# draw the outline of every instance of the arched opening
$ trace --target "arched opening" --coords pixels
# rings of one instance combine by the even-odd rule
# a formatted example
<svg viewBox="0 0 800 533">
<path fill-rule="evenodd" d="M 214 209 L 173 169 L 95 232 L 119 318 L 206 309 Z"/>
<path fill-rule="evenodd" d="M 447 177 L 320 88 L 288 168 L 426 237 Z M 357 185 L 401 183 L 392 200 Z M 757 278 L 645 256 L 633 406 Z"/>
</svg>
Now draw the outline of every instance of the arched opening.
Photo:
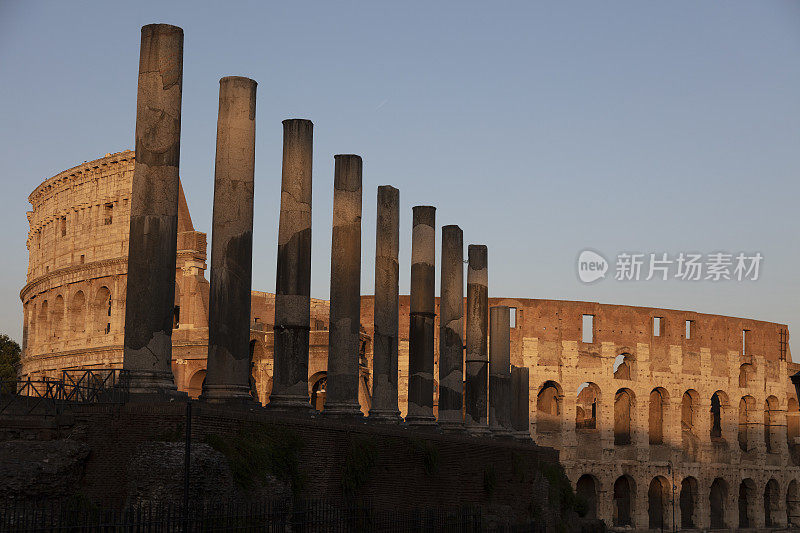
<svg viewBox="0 0 800 533">
<path fill-rule="evenodd" d="M 63 321 L 65 309 L 64 303 L 64 299 L 60 294 L 55 298 L 51 314 L 52 318 L 51 322 L 52 326 L 52 337 L 59 340 L 63 335 Z"/>
<path fill-rule="evenodd" d="M 772 477 L 767 483 L 765 487 L 763 499 L 765 526 L 769 528 L 779 526 L 780 496 L 780 489 L 776 480 Z"/>
<path fill-rule="evenodd" d="M 190 379 L 187 386 L 187 393 L 191 398 L 196 399 L 202 394 L 203 388 L 204 383 L 206 375 L 206 370 L 202 369 L 195 372 Z"/>
<path fill-rule="evenodd" d="M 578 480 L 576 487 L 577 496 L 583 500 L 586 504 L 586 518 L 597 518 L 597 483 L 593 475 L 587 474 L 583 474 Z"/>
<path fill-rule="evenodd" d="M 777 441 L 778 425 L 779 414 L 778 399 L 774 396 L 770 396 L 765 400 L 764 411 L 764 440 L 767 453 L 779 453 Z"/>
<path fill-rule="evenodd" d="M 92 305 L 94 329 L 98 333 L 105 334 L 109 334 L 111 330 L 111 324 L 112 302 L 110 290 L 107 287 L 103 286 L 98 289 Z"/>
<path fill-rule="evenodd" d="M 537 396 L 537 418 L 536 425 L 537 433 L 551 433 L 560 432 L 561 426 L 561 411 L 562 413 L 561 401 L 562 395 L 560 387 L 556 382 L 550 381 L 546 381 L 542 386 Z"/>
<path fill-rule="evenodd" d="M 613 489 L 613 525 L 617 527 L 626 526 L 633 526 L 632 516 L 634 511 L 633 506 L 634 499 L 633 498 L 634 490 L 633 481 L 628 475 L 622 475 L 615 481 Z"/>
<path fill-rule="evenodd" d="M 755 399 L 751 396 L 745 396 L 740 399 L 739 408 L 738 444 L 742 452 L 746 452 L 750 450 L 752 446 L 750 441 L 751 437 L 749 427 L 754 410 L 755 404 Z"/>
<path fill-rule="evenodd" d="M 710 504 L 710 524 L 712 529 L 726 529 L 725 518 L 726 504 L 728 497 L 728 484 L 721 478 L 716 478 L 712 483 L 709 496 Z"/>
<path fill-rule="evenodd" d="M 716 391 L 711 398 L 711 409 L 710 434 L 712 441 L 724 440 L 723 433 L 723 425 L 724 411 L 728 405 L 727 395 L 721 391 Z"/>
<path fill-rule="evenodd" d="M 49 337 L 49 308 L 48 301 L 44 300 L 40 307 L 37 320 L 37 343 L 46 342 Z"/>
<path fill-rule="evenodd" d="M 597 426 L 598 407 L 600 399 L 600 389 L 595 383 L 585 382 L 578 388 L 576 412 L 576 429 L 589 429 L 594 430 Z"/>
<path fill-rule="evenodd" d="M 77 291 L 72 298 L 69 307 L 69 327 L 71 333 L 79 334 L 85 332 L 86 315 L 85 312 L 86 299 L 83 291 Z"/>
<path fill-rule="evenodd" d="M 786 496 L 786 505 L 787 525 L 790 527 L 800 527 L 800 484 L 795 480 L 791 480 L 788 485 Z"/>
<path fill-rule="evenodd" d="M 800 445 L 798 447 L 800 434 L 800 409 L 797 400 L 793 397 L 789 397 L 787 401 L 787 411 L 786 415 L 787 427 L 787 443 L 789 448 L 789 452 L 793 465 L 800 466 Z"/>
<path fill-rule="evenodd" d="M 631 380 L 631 355 L 627 353 L 623 353 L 616 357 L 613 367 L 614 379 Z"/>
<path fill-rule="evenodd" d="M 696 409 L 699 404 L 699 394 L 694 390 L 690 389 L 683 394 L 681 402 L 681 438 L 684 460 L 689 461 L 696 461 L 699 444 L 699 440 L 696 435 L 695 430 L 695 413 Z"/>
<path fill-rule="evenodd" d="M 650 393 L 649 408 L 649 445 L 659 445 L 663 444 L 664 415 L 667 405 L 668 398 L 666 390 L 662 388 L 656 388 Z"/>
<path fill-rule="evenodd" d="M 738 501 L 739 521 L 739 528 L 750 528 L 752 521 L 755 516 L 756 485 L 752 479 L 748 478 L 742 481 L 739 487 Z"/>
<path fill-rule="evenodd" d="M 746 363 L 740 366 L 739 379 L 739 387 L 744 388 L 748 387 L 751 382 L 753 375 L 753 369 L 752 364 Z"/>
<path fill-rule="evenodd" d="M 326 393 L 327 379 L 327 375 L 326 373 L 322 375 L 313 383 L 311 395 L 311 403 L 314 409 L 318 411 L 323 411 L 324 407 Z"/>
<path fill-rule="evenodd" d="M 694 390 L 687 390 L 683 395 L 681 403 L 681 427 L 682 431 L 687 431 L 692 432 L 694 428 L 694 424 L 695 414 L 694 416 L 695 403 L 694 399 L 697 394 Z"/>
<path fill-rule="evenodd" d="M 634 397 L 633 392 L 629 389 L 619 389 L 615 395 L 614 410 L 614 445 L 627 445 L 631 444 L 631 421 L 634 405 Z"/>
<path fill-rule="evenodd" d="M 698 483 L 696 479 L 690 476 L 684 479 L 681 484 L 679 500 L 681 528 L 686 529 L 695 529 L 698 492 Z"/>
<path fill-rule="evenodd" d="M 669 500 L 669 495 L 670 486 L 668 481 L 664 477 L 658 476 L 651 481 L 648 491 L 648 507 L 649 529 L 662 529 L 666 527 L 666 515 L 667 503 Z"/>
</svg>

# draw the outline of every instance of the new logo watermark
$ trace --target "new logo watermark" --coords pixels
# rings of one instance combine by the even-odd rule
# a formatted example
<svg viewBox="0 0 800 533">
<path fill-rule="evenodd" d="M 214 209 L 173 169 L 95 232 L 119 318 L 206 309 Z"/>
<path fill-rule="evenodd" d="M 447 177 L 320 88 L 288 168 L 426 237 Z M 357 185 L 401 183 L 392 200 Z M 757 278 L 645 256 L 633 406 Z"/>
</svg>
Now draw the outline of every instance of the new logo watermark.
<svg viewBox="0 0 800 533">
<path fill-rule="evenodd" d="M 737 253 L 715 252 L 706 254 L 690 252 L 681 252 L 677 254 L 623 252 L 617 254 L 614 266 L 614 279 L 618 281 L 643 281 L 676 279 L 683 281 L 755 281 L 759 278 L 763 257 L 759 252 L 746 253 L 742 252 Z M 610 265 L 604 256 L 594 250 L 586 249 L 579 253 L 577 264 L 578 278 L 584 283 L 591 283 L 605 278 Z"/>
</svg>

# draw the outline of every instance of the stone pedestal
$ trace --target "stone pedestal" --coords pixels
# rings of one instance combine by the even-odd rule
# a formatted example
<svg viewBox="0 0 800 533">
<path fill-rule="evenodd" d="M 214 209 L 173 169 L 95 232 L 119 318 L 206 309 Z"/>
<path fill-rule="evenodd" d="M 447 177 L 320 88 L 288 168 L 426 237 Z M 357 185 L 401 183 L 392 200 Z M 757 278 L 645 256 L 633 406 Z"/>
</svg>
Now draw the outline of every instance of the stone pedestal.
<svg viewBox="0 0 800 533">
<path fill-rule="evenodd" d="M 249 344 L 249 332 L 252 268 L 252 239 L 254 186 L 256 81 L 243 77 L 225 77 L 220 80 L 220 97 L 218 121 L 213 214 L 210 291 L 209 342 L 206 377 L 201 398 L 211 401 L 253 401 L 250 391 L 251 366 Z"/>
<path fill-rule="evenodd" d="M 413 426 L 433 426 L 436 422 L 433 412 L 434 327 L 435 313 L 435 207 L 427 206 L 414 206 L 413 211 L 411 280 L 410 293 L 409 373 L 408 408 L 406 422 Z"/>
<path fill-rule="evenodd" d="M 369 414 L 370 420 L 400 421 L 400 413 L 398 406 L 398 367 L 399 271 L 398 255 L 399 245 L 399 190 L 390 186 L 379 186 L 377 197 L 377 217 L 375 275 L 373 360 L 373 389 L 372 402 Z"/>
<path fill-rule="evenodd" d="M 178 396 L 171 369 L 171 341 L 175 288 L 182 81 L 183 29 L 165 24 L 154 24 L 142 27 L 138 86 L 135 143 L 135 165 L 131 195 L 129 253 L 128 257 L 123 368 L 128 371 L 130 391 L 133 399 L 147 395 Z"/>
<path fill-rule="evenodd" d="M 488 280 L 487 249 L 486 245 L 468 245 L 467 299 L 465 372 L 466 374 L 465 401 L 465 427 L 470 433 L 478 435 L 488 434 L 487 411 L 488 364 L 487 341 L 488 317 Z"/>
<path fill-rule="evenodd" d="M 284 135 L 276 285 L 274 339 L 274 367 L 273 386 L 269 405 L 271 409 L 306 411 L 310 408 L 308 383 L 310 310 L 311 236 L 313 125 L 310 120 L 292 119 L 283 121 Z"/>
<path fill-rule="evenodd" d="M 493 435 L 497 436 L 508 437 L 512 436 L 511 413 L 510 337 L 510 309 L 506 306 L 495 306 L 490 309 L 490 358 L 489 391 L 489 426 Z"/>
<path fill-rule="evenodd" d="M 439 387 L 438 420 L 439 426 L 446 430 L 459 431 L 464 429 L 462 410 L 463 404 L 463 358 L 464 352 L 463 329 L 463 232 L 457 225 L 450 225 L 442 227 L 442 244 L 439 351 Z"/>
<path fill-rule="evenodd" d="M 335 155 L 330 292 L 330 320 L 327 377 L 327 391 L 324 413 L 330 415 L 362 416 L 357 395 L 359 391 L 360 303 L 361 217 L 362 203 L 362 159 L 356 155 Z"/>
<path fill-rule="evenodd" d="M 514 438 L 524 441 L 530 441 L 529 400 L 529 369 L 526 367 L 519 367 L 511 366 L 512 393 L 511 404 L 512 409 L 511 413 L 512 419 L 513 434 Z"/>
</svg>

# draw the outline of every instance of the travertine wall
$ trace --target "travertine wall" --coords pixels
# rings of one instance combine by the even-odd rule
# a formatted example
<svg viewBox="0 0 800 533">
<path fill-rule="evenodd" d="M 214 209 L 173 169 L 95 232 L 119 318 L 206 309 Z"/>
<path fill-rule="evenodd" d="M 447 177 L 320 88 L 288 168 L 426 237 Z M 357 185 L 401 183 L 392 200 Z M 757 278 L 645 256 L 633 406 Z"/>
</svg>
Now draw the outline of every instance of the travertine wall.
<svg viewBox="0 0 800 533">
<path fill-rule="evenodd" d="M 789 378 L 800 366 L 791 362 L 787 325 L 683 311 L 550 300 L 490 298 L 490 304 L 512 307 L 511 364 L 530 368 L 531 433 L 537 443 L 559 449 L 562 461 L 577 490 L 590 501 L 590 511 L 610 524 L 672 528 L 673 510 L 677 527 L 764 527 L 800 523 L 800 420 L 797 399 Z M 30 196 L 29 268 L 26 286 L 20 291 L 24 309 L 22 377 L 59 377 L 61 369 L 121 367 L 129 203 L 134 153 L 128 150 L 71 168 L 42 183 Z M 173 333 L 173 369 L 178 387 L 198 396 L 206 372 L 208 284 L 205 278 L 206 235 L 195 231 L 182 194 L 180 205 L 175 329 Z M 274 294 L 252 291 L 250 323 L 254 389 L 263 403 L 268 402 L 272 384 Z M 328 301 L 312 300 L 309 375 L 309 391 L 316 407 L 324 403 L 328 340 Z M 361 314 L 362 323 L 360 402 L 365 414 L 370 405 L 373 297 L 363 296 Z M 409 298 L 400 296 L 399 405 L 403 416 L 407 409 Z M 585 315 L 592 317 L 591 339 L 584 330 Z"/>
</svg>

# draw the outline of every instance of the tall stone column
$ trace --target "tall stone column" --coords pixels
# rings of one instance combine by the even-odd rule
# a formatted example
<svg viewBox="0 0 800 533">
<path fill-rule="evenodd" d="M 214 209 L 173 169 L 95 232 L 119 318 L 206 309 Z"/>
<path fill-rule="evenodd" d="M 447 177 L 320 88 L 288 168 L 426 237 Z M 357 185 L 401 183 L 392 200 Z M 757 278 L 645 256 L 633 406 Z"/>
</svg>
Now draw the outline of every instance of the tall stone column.
<svg viewBox="0 0 800 533">
<path fill-rule="evenodd" d="M 462 409 L 463 403 L 463 356 L 464 352 L 463 331 L 463 301 L 464 297 L 463 280 L 463 232 L 456 224 L 442 227 L 442 245 L 439 352 L 439 388 L 438 421 L 441 428 L 448 430 L 464 430 Z"/>
<path fill-rule="evenodd" d="M 512 390 L 512 397 L 511 401 L 512 409 L 512 424 L 514 432 L 513 435 L 516 439 L 524 441 L 530 441 L 529 403 L 530 399 L 529 380 L 529 369 L 526 367 L 517 367 L 511 366 Z"/>
<path fill-rule="evenodd" d="M 410 291 L 409 377 L 407 422 L 411 425 L 422 426 L 430 426 L 436 423 L 433 411 L 435 288 L 435 207 L 427 206 L 414 206 L 413 211 L 411 280 Z"/>
<path fill-rule="evenodd" d="M 488 361 L 487 344 L 488 312 L 488 280 L 487 247 L 483 245 L 469 245 L 468 251 L 466 344 L 465 367 L 466 371 L 465 406 L 465 427 L 471 433 L 478 435 L 488 433 L 487 412 Z"/>
<path fill-rule="evenodd" d="M 330 319 L 327 376 L 327 391 L 324 412 L 330 415 L 360 416 L 359 394 L 360 298 L 361 223 L 362 197 L 362 158 L 356 155 L 335 155 L 330 293 Z"/>
<path fill-rule="evenodd" d="M 497 436 L 512 436 L 512 431 L 510 420 L 511 397 L 510 368 L 510 309 L 506 306 L 495 306 L 490 308 L 490 359 L 489 392 L 489 424 L 491 432 Z"/>
<path fill-rule="evenodd" d="M 273 387 L 269 404 L 270 408 L 305 411 L 310 408 L 308 384 L 310 310 L 311 240 L 313 124 L 310 120 L 291 119 L 283 121 L 283 153 L 276 284 L 274 337 L 274 366 Z"/>
<path fill-rule="evenodd" d="M 399 420 L 400 412 L 398 408 L 398 367 L 399 271 L 398 255 L 399 245 L 399 191 L 395 188 L 387 185 L 378 187 L 375 276 L 373 360 L 373 389 L 372 402 L 369 414 L 369 419 Z"/>
<path fill-rule="evenodd" d="M 242 77 L 225 77 L 220 80 L 220 94 L 217 135 L 212 233 L 209 332 L 207 371 L 202 394 L 203 398 L 212 401 L 252 401 L 250 386 L 249 328 L 252 272 L 252 241 L 254 188 L 256 81 Z"/>
<path fill-rule="evenodd" d="M 131 197 L 129 252 L 128 256 L 123 367 L 129 374 L 130 393 L 139 394 L 177 394 L 171 367 L 171 340 L 175 285 L 182 83 L 183 29 L 165 24 L 155 24 L 142 27 L 138 84 L 135 144 L 135 164 Z"/>
</svg>

